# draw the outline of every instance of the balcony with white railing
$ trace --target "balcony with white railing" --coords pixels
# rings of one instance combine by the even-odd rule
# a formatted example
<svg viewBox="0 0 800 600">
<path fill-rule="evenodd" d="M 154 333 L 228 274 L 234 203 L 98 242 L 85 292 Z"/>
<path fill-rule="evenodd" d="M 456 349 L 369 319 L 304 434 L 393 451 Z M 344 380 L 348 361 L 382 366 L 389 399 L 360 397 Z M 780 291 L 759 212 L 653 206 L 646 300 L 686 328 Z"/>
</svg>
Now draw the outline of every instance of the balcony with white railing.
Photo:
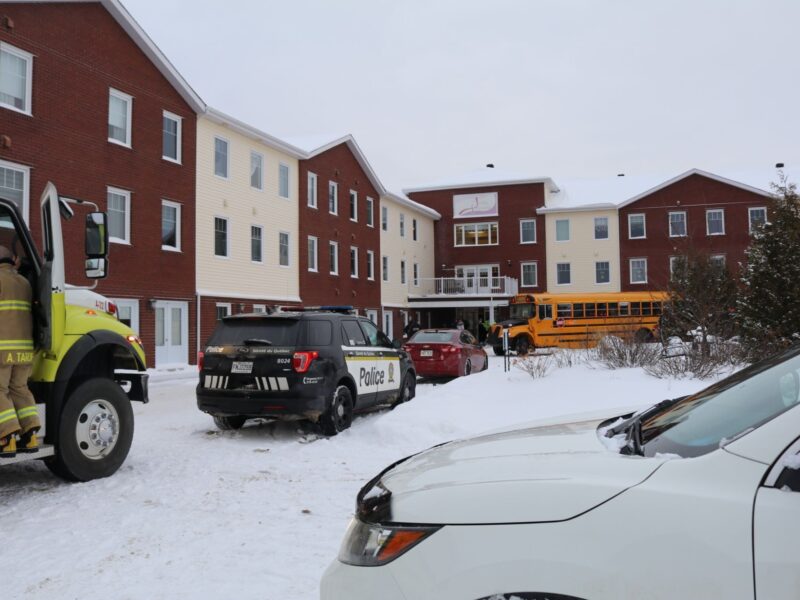
<svg viewBox="0 0 800 600">
<path fill-rule="evenodd" d="M 509 297 L 518 293 L 518 280 L 510 277 L 492 277 L 467 276 L 461 277 L 424 278 L 419 280 L 420 286 L 409 288 L 409 296 L 424 297 L 438 296 L 451 297 L 478 296 L 498 296 Z"/>
</svg>

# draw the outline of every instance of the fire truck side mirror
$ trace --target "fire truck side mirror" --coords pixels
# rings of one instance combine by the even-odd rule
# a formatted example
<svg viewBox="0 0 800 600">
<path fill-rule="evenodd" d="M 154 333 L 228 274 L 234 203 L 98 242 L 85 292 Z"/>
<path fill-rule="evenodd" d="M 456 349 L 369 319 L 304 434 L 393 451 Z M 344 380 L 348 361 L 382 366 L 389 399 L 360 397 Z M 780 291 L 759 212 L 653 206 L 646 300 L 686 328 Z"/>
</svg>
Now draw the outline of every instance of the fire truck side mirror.
<svg viewBox="0 0 800 600">
<path fill-rule="evenodd" d="M 105 258 L 88 258 L 85 262 L 85 273 L 87 278 L 92 279 L 101 279 L 106 277 L 108 273 L 108 260 Z"/>
<path fill-rule="evenodd" d="M 107 215 L 102 212 L 93 212 L 88 214 L 86 218 L 85 241 L 85 252 L 88 259 L 103 259 L 108 255 L 109 240 L 109 236 L 107 224 Z"/>
</svg>

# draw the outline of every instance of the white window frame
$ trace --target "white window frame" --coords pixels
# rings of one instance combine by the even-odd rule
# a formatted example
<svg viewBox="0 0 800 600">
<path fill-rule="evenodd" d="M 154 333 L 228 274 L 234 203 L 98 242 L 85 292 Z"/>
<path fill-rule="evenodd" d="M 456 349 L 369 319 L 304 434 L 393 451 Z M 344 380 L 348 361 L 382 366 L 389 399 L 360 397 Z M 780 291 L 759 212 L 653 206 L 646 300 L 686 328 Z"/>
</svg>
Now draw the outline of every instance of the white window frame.
<svg viewBox="0 0 800 600">
<path fill-rule="evenodd" d="M 416 218 L 412 218 L 412 241 L 418 241 L 418 221 Z"/>
<path fill-rule="evenodd" d="M 389 218 L 388 207 L 382 205 L 381 210 L 381 230 L 388 232 L 389 222 Z"/>
<path fill-rule="evenodd" d="M 132 112 L 133 98 L 132 96 L 113 88 L 109 88 L 109 102 L 112 96 L 120 100 L 125 101 L 127 105 L 126 118 L 127 125 L 126 134 L 126 138 L 124 142 L 108 136 L 108 142 L 128 148 L 132 148 Z M 110 124 L 110 103 L 109 105 L 109 112 L 107 121 L 107 125 Z"/>
<path fill-rule="evenodd" d="M 338 253 L 339 246 L 338 242 L 334 241 L 329 241 L 329 274 L 337 276 L 339 275 L 339 251 Z M 335 269 L 333 270 L 330 269 L 331 257 L 333 256 L 335 260 L 333 261 Z"/>
<path fill-rule="evenodd" d="M 520 287 L 528 287 L 526 288 L 538 287 L 538 261 L 526 261 L 520 263 Z M 532 265 L 534 266 L 535 272 L 534 283 L 530 284 L 525 284 L 525 266 L 530 266 Z"/>
<path fill-rule="evenodd" d="M 165 110 L 162 113 L 162 159 L 177 164 L 182 164 L 182 126 L 183 118 L 180 116 Z M 177 126 L 176 137 L 176 158 L 170 157 L 164 154 L 163 141 L 163 119 L 168 119 L 176 122 Z"/>
<path fill-rule="evenodd" d="M 406 285 L 407 281 L 406 276 L 406 268 L 407 264 L 405 259 L 401 259 L 400 262 L 400 281 L 401 285 Z"/>
<path fill-rule="evenodd" d="M 537 244 L 536 220 L 535 218 L 522 218 L 519 220 L 520 234 L 520 244 L 524 245 Z M 523 237 L 523 223 L 533 223 L 533 241 L 525 241 Z"/>
<path fill-rule="evenodd" d="M 117 305 L 119 315 L 119 309 L 124 307 L 131 309 L 131 322 L 130 327 L 137 335 L 140 333 L 139 306 L 139 302 L 137 299 L 123 298 L 108 298 Z"/>
<path fill-rule="evenodd" d="M 253 304 L 253 313 L 264 314 L 266 314 L 266 304 Z"/>
<path fill-rule="evenodd" d="M 284 231 L 278 231 L 278 266 L 282 268 L 287 269 L 291 268 L 292 264 L 291 257 L 291 236 L 290 232 Z M 281 238 L 282 234 L 286 236 L 287 244 L 287 264 L 281 264 L 280 247 L 281 249 Z"/>
<path fill-rule="evenodd" d="M 629 283 L 632 285 L 640 285 L 647 284 L 648 278 L 648 262 L 646 257 L 641 257 L 637 258 L 629 258 Z M 633 276 L 634 271 L 633 264 L 636 261 L 644 261 L 644 281 L 634 281 Z"/>
<path fill-rule="evenodd" d="M 669 211 L 668 214 L 668 229 L 669 237 L 671 238 L 688 237 L 688 219 L 686 211 Z M 683 220 L 684 234 L 673 234 L 672 227 L 672 215 L 683 215 Z"/>
<path fill-rule="evenodd" d="M 358 194 L 356 190 L 349 189 L 348 198 L 348 207 L 349 217 L 350 221 L 354 222 L 358 222 Z"/>
<path fill-rule="evenodd" d="M 229 218 L 221 215 L 214 215 L 214 223 L 212 244 L 214 257 L 220 259 L 229 259 L 230 256 L 231 223 Z M 226 222 L 226 227 L 225 254 L 223 255 L 216 254 L 216 220 L 219 219 Z"/>
<path fill-rule="evenodd" d="M 375 270 L 375 260 L 374 262 L 375 255 L 373 250 L 367 250 L 367 278 L 370 282 L 375 280 L 374 272 Z"/>
<path fill-rule="evenodd" d="M 374 228 L 374 199 L 368 196 L 366 198 L 366 225 L 371 228 Z"/>
<path fill-rule="evenodd" d="M 611 261 L 607 260 L 603 260 L 601 261 L 595 261 L 594 266 L 595 264 L 595 285 L 611 285 Z M 598 265 L 602 263 L 608 264 L 608 281 L 604 282 L 598 281 Z"/>
<path fill-rule="evenodd" d="M 307 174 L 307 205 L 309 208 L 318 209 L 318 200 L 317 187 L 318 179 L 316 174 L 309 171 Z"/>
<path fill-rule="evenodd" d="M 250 187 L 259 191 L 264 191 L 264 168 L 265 162 L 263 154 L 253 150 L 250 150 L 250 169 L 249 178 Z M 258 185 L 253 185 L 253 163 L 255 157 L 260 161 L 259 168 L 259 172 Z"/>
<path fill-rule="evenodd" d="M 716 260 L 721 261 L 722 265 L 720 265 L 724 268 L 728 267 L 727 266 L 726 254 L 715 254 L 709 256 L 709 263 L 714 264 L 712 263 Z"/>
<path fill-rule="evenodd" d="M 714 236 L 725 235 L 725 213 L 724 209 L 717 208 L 719 209 L 706 209 L 706 236 Z M 708 217 L 713 213 L 721 213 L 722 216 L 721 221 L 722 227 L 722 231 L 717 233 L 710 233 L 709 226 L 710 222 Z"/>
<path fill-rule="evenodd" d="M 768 215 L 766 206 L 759 207 L 748 207 L 748 220 L 749 232 L 752 233 L 753 231 L 753 222 L 752 215 L 754 211 L 763 211 L 764 215 L 764 223 L 768 222 L 767 221 Z"/>
<path fill-rule="evenodd" d="M 278 196 L 283 199 L 289 200 L 291 197 L 291 169 L 288 164 L 283 162 L 279 162 L 278 167 Z M 282 176 L 284 172 L 284 168 L 286 175 L 286 195 L 281 194 L 282 180 Z"/>
<path fill-rule="evenodd" d="M 399 217 L 399 233 L 401 238 L 405 238 L 405 214 L 400 212 Z"/>
<path fill-rule="evenodd" d="M 329 181 L 328 190 L 328 210 L 329 214 L 338 215 L 338 183 L 333 181 Z M 333 210 L 331 210 L 331 191 L 333 191 Z"/>
<path fill-rule="evenodd" d="M 220 136 L 214 136 L 213 151 L 213 170 L 215 177 L 225 180 L 228 180 L 230 175 L 230 141 Z M 216 157 L 217 153 L 216 144 L 217 139 L 218 140 L 225 143 L 226 150 L 225 155 L 226 160 L 225 169 L 225 175 L 220 175 L 216 169 Z"/>
<path fill-rule="evenodd" d="M 599 241 L 605 241 L 610 239 L 610 221 L 609 217 L 593 217 L 593 239 Z M 606 221 L 606 237 L 597 237 L 597 221 L 602 219 Z"/>
<path fill-rule="evenodd" d="M 419 279 L 420 281 L 419 272 L 419 263 L 414 262 L 416 263 L 413 263 L 412 279 L 412 283 L 414 287 L 419 287 Z"/>
<path fill-rule="evenodd" d="M 679 260 L 686 260 L 686 257 L 681 255 L 676 255 L 678 256 L 670 256 L 669 259 L 669 271 L 670 277 L 672 277 L 674 273 L 674 266 L 676 261 Z"/>
<path fill-rule="evenodd" d="M 107 187 L 106 208 L 108 212 L 108 194 L 112 193 L 125 197 L 125 217 L 124 221 L 125 235 L 124 239 L 119 238 L 109 235 L 109 242 L 125 245 L 131 245 L 131 191 L 109 186 Z"/>
<path fill-rule="evenodd" d="M 218 309 L 221 308 L 225 308 L 226 310 L 226 315 L 224 316 L 230 316 L 232 313 L 232 303 L 216 303 L 215 308 L 217 309 L 215 312 L 215 317 L 218 317 Z M 217 318 L 217 322 L 218 321 L 222 320 L 219 318 Z"/>
<path fill-rule="evenodd" d="M 556 264 L 556 285 L 561 286 L 572 285 L 571 276 L 571 262 L 560 262 Z M 562 265 L 566 265 L 570 269 L 568 270 L 569 276 L 569 281 L 565 283 L 558 283 L 558 267 Z"/>
<path fill-rule="evenodd" d="M 359 264 L 358 247 L 352 246 L 350 248 L 350 277 L 353 279 L 359 279 Z"/>
<path fill-rule="evenodd" d="M 383 325 L 382 329 L 384 333 L 389 339 L 393 339 L 393 311 L 384 309 L 382 312 L 383 321 Z"/>
<path fill-rule="evenodd" d="M 628 215 L 628 239 L 646 239 L 646 217 L 645 213 L 632 213 Z M 631 234 L 632 217 L 642 217 L 643 231 L 643 235 L 634 237 Z"/>
<path fill-rule="evenodd" d="M 555 219 L 555 242 L 558 243 L 569 242 L 571 239 L 571 229 L 570 218 L 564 219 Z M 558 236 L 559 235 L 558 230 L 558 224 L 561 222 L 566 222 L 567 226 L 567 235 L 566 239 L 559 239 Z"/>
<path fill-rule="evenodd" d="M 20 213 L 26 223 L 29 223 L 30 187 L 30 167 L 0 160 L 0 167 L 21 172 L 23 176 L 22 205 L 19 207 Z"/>
<path fill-rule="evenodd" d="M 162 199 L 162 208 L 165 206 L 171 207 L 176 209 L 176 245 L 175 247 L 164 245 L 162 239 L 162 250 L 174 252 L 181 252 L 182 239 L 181 238 L 182 234 L 181 229 L 181 215 L 182 205 L 176 202 Z M 162 214 L 162 220 L 163 218 L 163 212 Z"/>
<path fill-rule="evenodd" d="M 318 272 L 318 238 L 314 236 L 308 236 L 307 245 L 307 252 L 308 256 L 307 265 L 307 270 L 310 272 Z"/>
<path fill-rule="evenodd" d="M 251 263 L 258 264 L 264 264 L 264 227 L 261 225 L 251 224 L 250 247 Z M 260 253 L 261 259 L 257 260 L 253 259 L 252 245 L 254 237 L 253 234 L 253 229 L 258 229 L 260 232 L 260 236 L 259 240 L 260 244 Z"/>
<path fill-rule="evenodd" d="M 382 258 L 382 282 L 390 282 L 389 275 L 389 257 L 384 255 L 380 258 Z"/>
<path fill-rule="evenodd" d="M 500 244 L 499 239 L 499 221 L 492 221 L 490 222 L 458 223 L 454 223 L 454 247 L 484 247 L 497 246 Z M 492 225 L 496 225 L 496 230 L 497 238 L 494 243 L 484 244 L 469 244 L 463 243 L 459 244 L 459 238 L 458 234 L 459 228 L 465 233 L 467 227 L 475 227 L 476 232 L 479 225 L 489 225 L 489 239 L 491 243 L 491 237 Z M 466 240 L 466 235 L 462 236 L 464 241 Z"/>
<path fill-rule="evenodd" d="M 20 109 L 10 104 L 4 103 L 0 103 L 0 107 L 25 115 L 32 116 L 32 75 L 34 55 L 4 42 L 0 41 L 0 51 L 10 54 L 26 61 L 25 104 L 24 109 Z"/>
</svg>

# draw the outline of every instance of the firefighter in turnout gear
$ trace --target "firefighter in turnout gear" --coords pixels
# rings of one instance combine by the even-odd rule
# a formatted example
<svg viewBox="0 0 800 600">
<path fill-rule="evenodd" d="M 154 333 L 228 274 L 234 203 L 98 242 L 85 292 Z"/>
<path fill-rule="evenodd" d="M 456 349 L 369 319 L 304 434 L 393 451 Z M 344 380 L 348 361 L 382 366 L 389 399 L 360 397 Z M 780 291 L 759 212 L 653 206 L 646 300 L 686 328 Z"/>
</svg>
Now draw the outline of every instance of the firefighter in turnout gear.
<svg viewBox="0 0 800 600">
<path fill-rule="evenodd" d="M 36 434 L 41 427 L 34 397 L 28 388 L 27 382 L 31 373 L 34 353 L 32 307 L 32 289 L 28 281 L 15 270 L 19 263 L 6 247 L 0 246 L 0 456 L 9 457 L 19 452 L 36 452 L 38 448 Z M 19 445 L 16 439 L 19 435 Z"/>
</svg>

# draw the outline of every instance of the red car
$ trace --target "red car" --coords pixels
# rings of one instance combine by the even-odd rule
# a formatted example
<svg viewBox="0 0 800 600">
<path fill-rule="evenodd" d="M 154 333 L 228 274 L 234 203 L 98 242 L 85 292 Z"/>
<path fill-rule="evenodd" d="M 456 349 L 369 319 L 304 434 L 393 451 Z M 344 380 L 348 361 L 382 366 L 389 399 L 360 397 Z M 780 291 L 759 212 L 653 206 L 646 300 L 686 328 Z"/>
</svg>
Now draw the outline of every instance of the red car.
<svg viewBox="0 0 800 600">
<path fill-rule="evenodd" d="M 456 377 L 464 375 L 469 375 L 473 372 L 482 371 L 488 369 L 488 357 L 476 338 L 469 331 L 453 329 L 428 329 L 418 331 L 402 346 L 412 357 L 418 375 L 424 377 Z"/>
</svg>

